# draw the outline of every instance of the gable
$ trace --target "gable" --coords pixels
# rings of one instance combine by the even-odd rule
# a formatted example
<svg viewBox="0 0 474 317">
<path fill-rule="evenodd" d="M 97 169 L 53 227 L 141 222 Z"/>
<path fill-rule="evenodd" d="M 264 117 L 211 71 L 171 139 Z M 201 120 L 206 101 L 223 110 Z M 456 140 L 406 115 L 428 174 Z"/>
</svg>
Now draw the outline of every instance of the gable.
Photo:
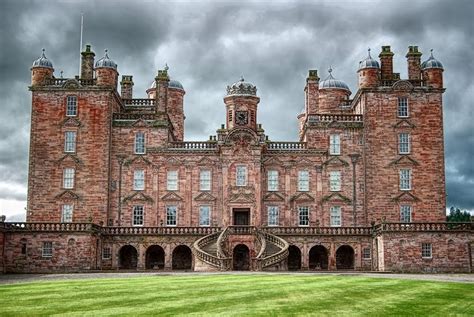
<svg viewBox="0 0 474 317">
<path fill-rule="evenodd" d="M 169 166 L 178 166 L 182 165 L 182 161 L 181 161 L 174 157 L 170 157 L 166 159 L 165 164 Z"/>
<path fill-rule="evenodd" d="M 63 164 L 70 163 L 76 165 L 82 165 L 82 161 L 74 154 L 70 153 L 68 153 L 63 156 L 56 162 L 59 164 Z"/>
<path fill-rule="evenodd" d="M 263 163 L 264 166 L 283 166 L 283 162 L 276 157 L 271 157 L 264 159 L 262 163 Z"/>
<path fill-rule="evenodd" d="M 324 162 L 322 163 L 323 167 L 328 166 L 349 166 L 349 163 L 344 160 L 343 160 L 338 156 L 332 156 L 332 157 Z"/>
<path fill-rule="evenodd" d="M 70 190 L 66 190 L 55 196 L 56 199 L 65 200 L 78 200 L 79 198 L 79 196 Z"/>
<path fill-rule="evenodd" d="M 314 197 L 305 192 L 301 192 L 303 193 L 294 194 L 290 200 L 290 201 L 299 202 L 311 202 L 315 201 Z"/>
<path fill-rule="evenodd" d="M 323 197 L 321 201 L 323 202 L 334 201 L 347 203 L 351 203 L 351 199 L 339 193 L 333 193 L 329 195 Z"/>
<path fill-rule="evenodd" d="M 229 202 L 236 203 L 236 202 L 245 203 L 251 203 L 255 201 L 255 198 L 253 193 L 238 192 L 231 195 L 229 199 Z"/>
<path fill-rule="evenodd" d="M 126 160 L 124 163 L 125 166 L 128 166 L 134 164 L 138 164 L 142 163 L 148 165 L 154 165 L 148 159 L 143 156 L 145 155 L 138 155 L 134 157 L 134 158 Z"/>
<path fill-rule="evenodd" d="M 207 157 L 203 157 L 202 159 L 197 162 L 197 165 L 202 166 L 211 166 L 215 164 L 215 162 L 214 162 Z"/>
<path fill-rule="evenodd" d="M 207 192 L 202 192 L 193 199 L 196 201 L 215 201 L 216 199 L 217 198 Z"/>
<path fill-rule="evenodd" d="M 263 200 L 266 201 L 283 201 L 285 200 L 283 195 L 279 193 L 275 192 L 270 192 L 264 196 Z"/>
<path fill-rule="evenodd" d="M 151 197 L 147 195 L 142 192 L 134 192 L 134 193 L 128 196 L 124 197 L 123 202 L 132 201 L 140 201 L 153 202 L 153 200 Z"/>
<path fill-rule="evenodd" d="M 419 163 L 408 155 L 402 155 L 397 159 L 393 160 L 389 165 L 389 166 L 396 165 L 406 165 L 404 166 L 415 165 L 415 166 L 419 165 Z"/>
<path fill-rule="evenodd" d="M 184 199 L 174 192 L 169 192 L 160 198 L 162 199 L 160 200 L 165 201 L 181 201 Z"/>
<path fill-rule="evenodd" d="M 411 128 L 409 129 L 415 128 L 415 126 L 409 119 L 405 118 L 400 120 L 394 125 L 392 126 L 395 128 Z"/>
<path fill-rule="evenodd" d="M 420 201 L 420 199 L 412 194 L 412 193 L 406 191 L 393 198 L 392 197 L 392 201 L 399 202 L 413 202 Z"/>
<path fill-rule="evenodd" d="M 75 117 L 67 117 L 65 120 L 64 119 L 60 125 L 64 127 L 80 127 L 82 125 L 80 121 Z"/>
</svg>

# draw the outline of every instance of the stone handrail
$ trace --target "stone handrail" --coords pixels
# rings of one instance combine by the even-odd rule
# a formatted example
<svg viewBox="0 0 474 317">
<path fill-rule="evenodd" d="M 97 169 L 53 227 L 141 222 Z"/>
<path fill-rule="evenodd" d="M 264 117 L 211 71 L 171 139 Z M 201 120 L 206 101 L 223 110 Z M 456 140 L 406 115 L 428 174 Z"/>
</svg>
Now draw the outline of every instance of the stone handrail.
<svg viewBox="0 0 474 317">
<path fill-rule="evenodd" d="M 261 229 L 262 231 L 270 233 L 276 235 L 363 235 L 368 236 L 372 234 L 372 227 L 266 227 Z"/>
<path fill-rule="evenodd" d="M 123 102 L 125 106 L 133 106 L 137 107 L 144 106 L 153 106 L 156 104 L 156 100 L 154 99 L 146 99 L 140 98 L 142 99 L 122 99 Z"/>
<path fill-rule="evenodd" d="M 430 232 L 437 231 L 435 232 L 446 231 L 474 231 L 474 223 L 472 222 L 457 223 L 457 222 L 428 222 L 426 223 L 383 223 L 375 226 L 375 231 L 378 232 Z"/>
<path fill-rule="evenodd" d="M 202 247 L 211 243 L 212 243 L 217 240 L 220 234 L 220 232 L 216 232 L 209 235 L 203 237 L 194 242 L 193 246 L 193 250 L 196 257 L 200 259 L 202 261 L 210 265 L 220 269 L 222 268 L 222 263 L 221 259 L 202 250 Z"/>
<path fill-rule="evenodd" d="M 258 230 L 259 234 L 261 234 L 265 241 L 272 243 L 279 247 L 281 250 L 274 254 L 266 256 L 261 259 L 261 267 L 263 268 L 268 267 L 281 262 L 281 261 L 286 260 L 289 254 L 289 244 L 283 239 L 279 237 L 269 233 Z"/>
<path fill-rule="evenodd" d="M 4 229 L 8 231 L 19 231 L 42 232 L 92 232 L 90 231 L 101 232 L 101 226 L 91 223 L 54 223 L 32 222 L 4 222 L 3 225 Z"/>
<path fill-rule="evenodd" d="M 80 85 L 85 86 L 91 86 L 96 84 L 96 80 L 94 79 L 84 79 L 78 78 L 80 79 L 68 78 L 48 78 L 50 79 L 46 79 L 45 84 L 51 86 L 63 86 L 67 81 L 72 80 L 76 80 Z"/>
<path fill-rule="evenodd" d="M 169 149 L 184 150 L 213 150 L 217 148 L 217 144 L 216 142 L 198 141 L 189 141 L 185 142 L 171 142 L 168 147 Z"/>
<path fill-rule="evenodd" d="M 137 113 L 138 114 L 132 113 L 114 113 L 113 115 L 113 119 L 116 120 L 136 120 L 140 119 L 147 120 L 154 120 L 156 119 L 156 115 L 151 113 L 147 114 Z"/>
<path fill-rule="evenodd" d="M 235 225 L 231 226 L 228 226 L 229 234 L 244 235 L 249 235 L 254 234 L 255 230 L 255 227 L 253 226 L 242 226 Z"/>
<path fill-rule="evenodd" d="M 340 122 L 363 122 L 363 115 L 357 114 L 316 114 L 312 115 L 308 115 L 308 121 L 309 123 L 318 122 L 331 122 L 335 121 Z"/>
<path fill-rule="evenodd" d="M 217 240 L 217 256 L 220 258 L 227 258 L 227 255 L 225 251 L 224 252 L 225 248 L 224 246 L 226 242 L 229 235 L 229 230 L 227 226 L 220 234 Z"/>
<path fill-rule="evenodd" d="M 220 231 L 220 227 L 105 227 L 101 229 L 103 234 L 114 235 L 206 235 L 213 234 Z"/>
<path fill-rule="evenodd" d="M 256 257 L 257 259 L 261 259 L 265 254 L 266 246 L 266 240 L 262 232 L 258 231 L 256 231 L 256 238 L 260 245 L 260 249 Z"/>
<path fill-rule="evenodd" d="M 288 151 L 297 150 L 303 150 L 307 148 L 307 144 L 304 142 L 268 142 L 267 145 L 267 149 L 270 150 L 290 150 Z"/>
</svg>

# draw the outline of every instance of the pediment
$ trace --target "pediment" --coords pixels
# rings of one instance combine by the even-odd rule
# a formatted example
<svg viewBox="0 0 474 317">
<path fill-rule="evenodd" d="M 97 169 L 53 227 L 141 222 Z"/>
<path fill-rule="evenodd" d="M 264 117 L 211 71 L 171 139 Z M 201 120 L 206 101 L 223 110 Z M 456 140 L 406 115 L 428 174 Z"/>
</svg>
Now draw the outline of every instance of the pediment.
<svg viewBox="0 0 474 317">
<path fill-rule="evenodd" d="M 61 126 L 66 127 L 79 127 L 81 126 L 81 122 L 75 117 L 68 117 L 62 121 Z"/>
<path fill-rule="evenodd" d="M 165 162 L 166 165 L 169 166 L 180 166 L 184 163 L 178 159 L 174 157 L 169 157 Z"/>
<path fill-rule="evenodd" d="M 60 164 L 69 163 L 71 164 L 78 165 L 82 164 L 82 161 L 74 154 L 68 153 L 63 156 L 57 161 Z"/>
<path fill-rule="evenodd" d="M 150 125 L 150 124 L 146 122 L 143 118 L 141 118 L 137 120 L 131 124 L 131 126 L 136 127 L 149 127 Z"/>
<path fill-rule="evenodd" d="M 63 88 L 68 89 L 78 89 L 82 87 L 80 83 L 75 79 L 67 79 L 62 86 Z"/>
<path fill-rule="evenodd" d="M 411 128 L 409 129 L 415 128 L 415 125 L 408 119 L 401 119 L 392 127 L 397 128 Z"/>
<path fill-rule="evenodd" d="M 138 155 L 130 159 L 126 160 L 124 163 L 125 166 L 129 166 L 133 164 L 138 164 L 153 165 L 153 163 L 146 158 L 145 159 L 144 155 Z"/>
<path fill-rule="evenodd" d="M 160 200 L 165 201 L 182 201 L 183 199 L 183 198 L 174 192 L 169 192 L 160 198 L 162 199 Z"/>
<path fill-rule="evenodd" d="M 283 195 L 277 192 L 270 192 L 266 194 L 263 199 L 265 201 L 284 201 L 285 199 Z"/>
<path fill-rule="evenodd" d="M 402 91 L 410 91 L 414 89 L 414 87 L 409 80 L 400 80 L 396 82 L 395 82 L 392 87 L 393 90 Z"/>
<path fill-rule="evenodd" d="M 247 128 L 241 128 L 235 128 L 230 131 L 225 140 L 225 144 L 230 144 L 237 145 L 241 147 L 246 148 L 251 145 L 257 145 L 259 140 L 258 141 L 258 137 L 255 132 L 251 129 Z"/>
<path fill-rule="evenodd" d="M 229 202 L 234 203 L 252 203 L 255 201 L 255 197 L 253 193 L 238 192 L 231 195 L 229 199 Z"/>
<path fill-rule="evenodd" d="M 332 156 L 332 157 L 324 162 L 323 163 L 322 165 L 325 166 L 349 166 L 349 163 L 342 159 L 338 156 Z"/>
<path fill-rule="evenodd" d="M 263 160 L 263 165 L 268 166 L 283 166 L 284 163 L 276 157 L 270 157 L 268 158 Z"/>
<path fill-rule="evenodd" d="M 389 166 L 396 165 L 406 165 L 404 166 L 411 165 L 415 165 L 415 166 L 419 165 L 419 163 L 408 155 L 401 155 L 399 158 L 393 161 L 389 164 Z"/>
<path fill-rule="evenodd" d="M 421 200 L 408 191 L 404 191 L 404 192 L 397 196 L 393 198 L 392 197 L 392 201 L 399 202 L 416 202 Z"/>
<path fill-rule="evenodd" d="M 215 201 L 216 199 L 217 198 L 207 192 L 202 192 L 193 199 L 196 201 Z"/>
<path fill-rule="evenodd" d="M 202 159 L 197 162 L 197 165 L 202 166 L 211 166 L 215 165 L 215 162 L 211 160 L 207 157 L 203 157 Z"/>
<path fill-rule="evenodd" d="M 295 194 L 290 200 L 290 201 L 301 202 L 311 202 L 315 201 L 315 198 L 307 193 L 306 192 L 302 192 L 302 193 Z"/>
<path fill-rule="evenodd" d="M 126 196 L 123 200 L 123 202 L 130 201 L 138 201 L 153 202 L 153 200 L 151 197 L 140 191 L 140 192 L 137 191 L 130 195 Z"/>
<path fill-rule="evenodd" d="M 335 201 L 349 203 L 351 202 L 351 199 L 339 193 L 332 193 L 332 194 L 325 196 L 322 198 L 322 202 L 333 201 Z"/>
<path fill-rule="evenodd" d="M 297 160 L 294 163 L 295 166 L 308 167 L 312 167 L 314 164 L 315 163 L 305 158 L 301 158 Z"/>
<path fill-rule="evenodd" d="M 70 190 L 66 190 L 55 196 L 56 199 L 65 200 L 78 200 L 79 198 L 79 196 Z"/>
</svg>

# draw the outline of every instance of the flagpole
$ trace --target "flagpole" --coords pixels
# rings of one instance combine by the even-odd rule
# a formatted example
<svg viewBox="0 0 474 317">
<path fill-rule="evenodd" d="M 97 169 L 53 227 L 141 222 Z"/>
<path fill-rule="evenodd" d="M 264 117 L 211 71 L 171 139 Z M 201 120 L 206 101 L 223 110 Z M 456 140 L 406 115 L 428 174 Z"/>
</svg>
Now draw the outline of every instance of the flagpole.
<svg viewBox="0 0 474 317">
<path fill-rule="evenodd" d="M 83 34 L 83 13 L 81 13 L 81 20 L 80 37 L 80 54 L 82 50 Z M 79 56 L 79 77 L 81 73 L 81 53 Z"/>
</svg>

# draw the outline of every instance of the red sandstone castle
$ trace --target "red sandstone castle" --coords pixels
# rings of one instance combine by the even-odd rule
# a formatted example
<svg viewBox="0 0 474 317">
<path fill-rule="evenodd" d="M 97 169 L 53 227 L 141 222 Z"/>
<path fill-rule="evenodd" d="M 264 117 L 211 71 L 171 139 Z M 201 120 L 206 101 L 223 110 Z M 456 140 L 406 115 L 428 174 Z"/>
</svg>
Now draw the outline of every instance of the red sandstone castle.
<svg viewBox="0 0 474 317">
<path fill-rule="evenodd" d="M 27 223 L 0 223 L 0 264 L 4 272 L 48 272 L 117 269 L 186 270 L 349 270 L 433 272 L 443 271 L 472 272 L 473 224 L 446 224 L 442 97 L 443 91 L 443 65 L 431 55 L 423 64 L 417 46 L 410 46 L 407 54 L 408 80 L 393 72 L 391 47 L 383 46 L 378 61 L 369 56 L 358 64 L 358 91 L 351 100 L 350 87 L 330 74 L 321 81 L 316 70 L 310 70 L 306 81 L 304 110 L 299 114 L 299 142 L 272 141 L 258 122 L 258 96 L 256 87 L 243 79 L 228 86 L 225 98 L 226 122 L 206 141 L 184 141 L 184 88 L 178 81 L 170 79 L 167 68 L 159 71 L 147 93 L 148 99 L 133 99 L 133 76 L 123 74 L 118 93 L 118 67 L 107 54 L 96 61 L 89 45 L 82 54 L 81 74 L 75 78 L 55 78 L 52 64 L 43 54 L 32 66 L 32 104 Z"/>
</svg>

